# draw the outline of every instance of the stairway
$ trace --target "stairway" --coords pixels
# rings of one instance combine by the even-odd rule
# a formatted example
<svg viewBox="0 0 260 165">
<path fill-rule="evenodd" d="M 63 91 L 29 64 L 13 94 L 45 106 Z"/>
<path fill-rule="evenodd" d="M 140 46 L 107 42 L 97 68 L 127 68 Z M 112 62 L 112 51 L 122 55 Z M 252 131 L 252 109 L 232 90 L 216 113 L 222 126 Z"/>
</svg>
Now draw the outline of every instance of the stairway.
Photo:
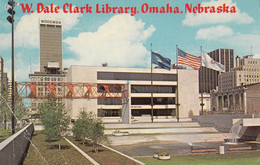
<svg viewBox="0 0 260 165">
<path fill-rule="evenodd" d="M 105 124 L 105 134 L 107 135 L 111 145 L 121 145 L 134 144 L 146 142 L 161 141 L 176 141 L 176 143 L 183 143 L 206 142 L 213 142 L 222 141 L 226 138 L 226 134 L 220 133 L 213 127 L 201 127 L 198 123 L 194 122 L 171 122 L 167 123 L 146 123 L 124 124 Z M 127 132 L 130 134 L 127 136 L 113 136 L 114 131 Z"/>
</svg>

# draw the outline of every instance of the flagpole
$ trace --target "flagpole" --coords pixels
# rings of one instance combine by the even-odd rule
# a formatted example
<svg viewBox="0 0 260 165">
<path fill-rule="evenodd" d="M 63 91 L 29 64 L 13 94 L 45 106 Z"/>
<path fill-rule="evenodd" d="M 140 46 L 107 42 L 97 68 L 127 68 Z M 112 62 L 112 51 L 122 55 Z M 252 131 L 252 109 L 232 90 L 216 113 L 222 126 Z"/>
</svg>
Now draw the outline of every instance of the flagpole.
<svg viewBox="0 0 260 165">
<path fill-rule="evenodd" d="M 151 121 L 153 124 L 153 75 L 152 60 L 152 42 L 151 44 Z"/>
<path fill-rule="evenodd" d="M 179 90 L 178 92 L 179 88 L 178 75 L 179 77 L 178 70 L 178 45 L 176 45 L 176 59 L 177 67 L 176 65 L 177 71 L 177 88 L 176 93 L 177 91 L 177 96 L 176 100 L 177 102 L 176 107 L 177 105 L 176 117 L 178 123 L 179 121 L 179 104 L 180 106 L 179 101 Z"/>
<path fill-rule="evenodd" d="M 201 115 L 203 115 L 204 108 L 203 110 L 204 106 L 203 97 L 203 90 L 204 90 L 202 82 L 203 82 L 203 71 L 204 69 L 202 65 L 202 46 L 200 46 L 201 56 L 201 65 L 202 69 L 201 67 L 202 72 L 201 77 L 201 81 L 200 85 L 201 89 L 201 108 L 202 110 Z"/>
</svg>

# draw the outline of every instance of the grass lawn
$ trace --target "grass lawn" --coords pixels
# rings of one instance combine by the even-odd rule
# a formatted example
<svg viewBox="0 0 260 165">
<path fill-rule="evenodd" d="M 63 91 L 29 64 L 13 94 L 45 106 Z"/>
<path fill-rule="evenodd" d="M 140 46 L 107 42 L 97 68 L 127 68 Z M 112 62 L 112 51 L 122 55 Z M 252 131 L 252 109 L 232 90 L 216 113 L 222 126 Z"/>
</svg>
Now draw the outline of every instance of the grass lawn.
<svg viewBox="0 0 260 165">
<path fill-rule="evenodd" d="M 87 144 L 83 145 L 82 142 L 78 141 L 75 141 L 74 138 L 70 137 L 69 140 L 73 142 L 75 144 L 101 165 L 137 165 L 137 163 L 129 159 L 114 152 L 108 149 L 104 148 L 101 146 L 98 147 L 99 152 L 97 153 L 94 152 L 94 148 L 90 145 Z"/>
<path fill-rule="evenodd" d="M 61 141 L 61 148 L 59 151 L 58 142 L 54 142 L 50 143 L 45 141 L 45 135 L 44 135 L 39 132 L 35 132 L 33 137 L 32 139 L 32 143 L 36 146 L 37 150 L 33 146 L 31 143 L 29 149 L 23 165 L 37 165 L 42 164 L 59 165 L 87 165 L 92 164 L 75 149 L 68 143 L 63 139 Z M 40 154 L 36 151 L 39 150 Z M 46 161 L 48 163 L 45 163 L 45 159 Z"/>
<path fill-rule="evenodd" d="M 259 150 L 254 152 L 233 153 L 225 153 L 224 155 L 214 154 L 206 154 L 186 155 L 179 155 L 173 156 L 172 155 L 171 160 L 160 160 L 153 158 L 136 158 L 139 160 L 143 162 L 147 165 L 260 165 L 260 154 Z"/>
</svg>

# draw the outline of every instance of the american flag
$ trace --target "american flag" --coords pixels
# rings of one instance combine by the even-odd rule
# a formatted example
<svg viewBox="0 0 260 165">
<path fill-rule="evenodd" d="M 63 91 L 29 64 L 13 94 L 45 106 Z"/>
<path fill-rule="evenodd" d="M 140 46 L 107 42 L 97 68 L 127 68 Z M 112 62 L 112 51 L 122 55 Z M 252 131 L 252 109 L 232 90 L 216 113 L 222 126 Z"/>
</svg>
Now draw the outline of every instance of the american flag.
<svg viewBox="0 0 260 165">
<path fill-rule="evenodd" d="M 196 70 L 198 70 L 200 68 L 201 62 L 201 58 L 187 53 L 179 49 L 178 50 L 178 64 L 183 64 L 191 67 Z"/>
</svg>

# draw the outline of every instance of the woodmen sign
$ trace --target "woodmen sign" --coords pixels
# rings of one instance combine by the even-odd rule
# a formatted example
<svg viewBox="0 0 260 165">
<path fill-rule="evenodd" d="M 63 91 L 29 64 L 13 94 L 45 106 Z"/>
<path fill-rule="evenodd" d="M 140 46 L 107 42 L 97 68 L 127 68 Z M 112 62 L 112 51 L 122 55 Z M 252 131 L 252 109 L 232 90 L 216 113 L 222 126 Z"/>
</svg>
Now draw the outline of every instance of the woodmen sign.
<svg viewBox="0 0 260 165">
<path fill-rule="evenodd" d="M 53 25 L 61 25 L 61 21 L 57 20 L 40 20 L 40 24 L 44 24 Z"/>
</svg>

